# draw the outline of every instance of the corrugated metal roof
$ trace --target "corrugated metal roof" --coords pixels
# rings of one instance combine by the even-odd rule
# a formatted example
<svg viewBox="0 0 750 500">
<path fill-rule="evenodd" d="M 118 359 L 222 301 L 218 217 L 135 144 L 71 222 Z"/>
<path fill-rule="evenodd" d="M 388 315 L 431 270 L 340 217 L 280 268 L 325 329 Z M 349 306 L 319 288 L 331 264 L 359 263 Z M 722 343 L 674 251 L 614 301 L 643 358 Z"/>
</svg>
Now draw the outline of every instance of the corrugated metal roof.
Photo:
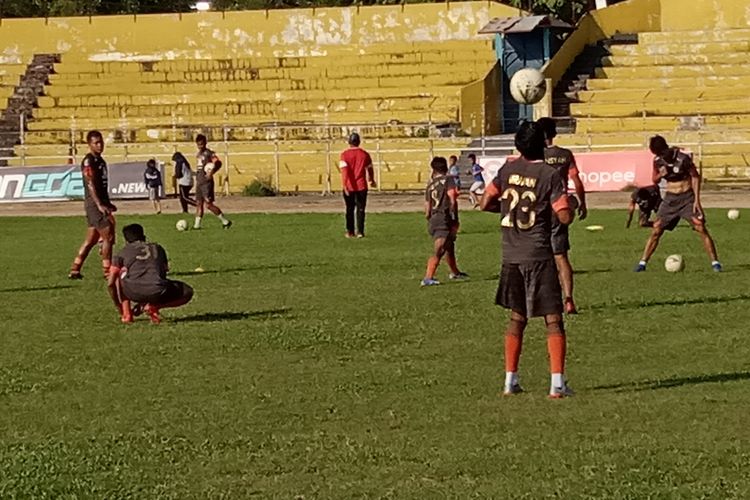
<svg viewBox="0 0 750 500">
<path fill-rule="evenodd" d="M 514 17 L 494 18 L 478 32 L 481 34 L 507 33 L 527 33 L 532 31 L 537 28 L 542 27 L 564 29 L 572 29 L 571 25 L 555 18 L 548 16 L 523 16 L 521 17 Z"/>
</svg>

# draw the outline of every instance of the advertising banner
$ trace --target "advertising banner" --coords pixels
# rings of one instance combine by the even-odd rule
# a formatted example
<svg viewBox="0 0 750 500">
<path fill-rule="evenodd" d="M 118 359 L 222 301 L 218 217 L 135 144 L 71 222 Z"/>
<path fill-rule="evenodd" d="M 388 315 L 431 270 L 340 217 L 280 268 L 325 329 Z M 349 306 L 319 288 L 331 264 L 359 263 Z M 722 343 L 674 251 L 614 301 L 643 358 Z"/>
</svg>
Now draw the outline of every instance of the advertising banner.
<svg viewBox="0 0 750 500">
<path fill-rule="evenodd" d="M 644 151 L 604 152 L 586 153 L 576 153 L 575 156 L 581 179 L 587 192 L 607 192 L 620 191 L 630 186 L 646 186 L 652 184 L 651 178 L 653 158 L 653 154 L 646 150 Z M 490 183 L 504 163 L 513 157 L 495 157 L 487 156 L 478 159 L 479 164 L 485 168 L 485 181 Z M 571 181 L 569 187 L 572 191 L 574 187 Z"/>
<path fill-rule="evenodd" d="M 14 167 L 0 168 L 0 202 L 62 201 L 73 199 L 82 199 L 84 195 L 84 187 L 80 165 L 65 165 L 63 166 L 35 167 Z M 143 199 L 149 197 L 143 178 L 145 167 L 145 162 L 128 162 L 108 165 L 108 170 L 110 198 L 114 200 L 121 199 Z M 163 183 L 165 178 L 164 166 L 160 165 Z"/>
</svg>

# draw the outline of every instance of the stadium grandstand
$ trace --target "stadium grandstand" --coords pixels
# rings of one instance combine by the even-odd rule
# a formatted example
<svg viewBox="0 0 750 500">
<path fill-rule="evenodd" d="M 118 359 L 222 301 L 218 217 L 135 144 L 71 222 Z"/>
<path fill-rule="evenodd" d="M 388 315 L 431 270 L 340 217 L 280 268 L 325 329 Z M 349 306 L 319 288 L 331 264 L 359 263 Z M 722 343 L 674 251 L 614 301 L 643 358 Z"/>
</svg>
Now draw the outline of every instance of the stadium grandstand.
<svg viewBox="0 0 750 500">
<path fill-rule="evenodd" d="M 193 154 L 192 136 L 202 131 L 227 163 L 222 182 L 226 191 L 237 192 L 254 179 L 267 179 L 280 191 L 324 192 L 338 189 L 337 158 L 349 131 L 359 130 L 373 155 L 382 190 L 420 189 L 425 184 L 430 156 L 481 148 L 491 156 L 492 138 L 511 131 L 503 118 L 503 57 L 498 50 L 499 35 L 479 34 L 491 20 L 518 17 L 521 11 L 493 1 L 313 9 L 3 20 L 0 37 L 5 48 L 0 58 L 0 92 L 4 106 L 0 134 L 3 163 L 9 166 L 33 166 L 77 163 L 82 155 L 81 143 L 87 130 L 95 127 L 105 132 L 108 161 L 144 161 L 152 156 L 167 163 L 175 150 Z M 745 182 L 750 174 L 750 109 L 745 98 L 750 82 L 745 63 L 750 57 L 750 31 L 744 2 L 734 1 L 686 10 L 680 0 L 630 0 L 586 15 L 539 64 L 555 90 L 534 111 L 535 115 L 551 114 L 569 128 L 559 142 L 580 151 L 643 150 L 650 135 L 662 132 L 670 142 L 691 148 L 707 179 L 725 182 Z"/>
</svg>

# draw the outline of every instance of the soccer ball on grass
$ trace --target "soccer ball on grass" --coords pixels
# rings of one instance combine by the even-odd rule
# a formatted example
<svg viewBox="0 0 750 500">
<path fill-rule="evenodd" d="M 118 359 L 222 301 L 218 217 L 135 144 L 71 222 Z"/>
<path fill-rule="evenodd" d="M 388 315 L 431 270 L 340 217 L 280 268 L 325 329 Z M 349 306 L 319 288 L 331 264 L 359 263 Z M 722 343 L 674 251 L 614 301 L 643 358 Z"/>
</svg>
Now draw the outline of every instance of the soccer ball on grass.
<svg viewBox="0 0 750 500">
<path fill-rule="evenodd" d="M 665 268 L 667 272 L 674 273 L 683 271 L 685 267 L 685 263 L 683 257 L 680 255 L 669 255 L 665 261 Z"/>
<path fill-rule="evenodd" d="M 739 219 L 740 215 L 740 211 L 737 209 L 730 209 L 727 213 L 727 217 L 731 220 L 735 220 Z"/>
<path fill-rule="evenodd" d="M 176 224 L 176 229 L 179 231 L 186 231 L 188 228 L 188 224 L 186 220 L 179 220 Z"/>
<path fill-rule="evenodd" d="M 546 81 L 542 72 L 536 69 L 529 68 L 525 68 L 516 72 L 511 79 L 510 84 L 510 89 L 511 95 L 518 103 L 530 105 L 538 102 L 545 96 L 547 89 Z"/>
</svg>

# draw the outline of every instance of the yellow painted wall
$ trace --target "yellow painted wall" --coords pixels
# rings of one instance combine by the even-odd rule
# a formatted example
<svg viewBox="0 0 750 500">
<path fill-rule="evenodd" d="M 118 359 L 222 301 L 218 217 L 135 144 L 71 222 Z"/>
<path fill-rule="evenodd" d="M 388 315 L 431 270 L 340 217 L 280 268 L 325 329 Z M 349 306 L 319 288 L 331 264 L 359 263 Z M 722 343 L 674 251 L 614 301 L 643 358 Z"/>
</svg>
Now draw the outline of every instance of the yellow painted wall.
<svg viewBox="0 0 750 500">
<path fill-rule="evenodd" d="M 750 3 L 746 0 L 661 0 L 661 30 L 666 31 L 709 30 L 717 29 L 722 30 L 740 28 L 747 28 L 750 24 Z"/>
<path fill-rule="evenodd" d="M 460 106 L 460 119 L 463 131 L 473 135 L 494 135 L 502 132 L 501 108 L 502 104 L 499 89 L 502 72 L 499 64 L 495 64 L 485 77 L 462 88 Z M 484 122 L 484 130 L 481 129 Z"/>
<path fill-rule="evenodd" d="M 68 55 L 67 60 L 82 58 L 100 61 L 146 59 L 212 58 L 307 55 L 323 55 L 342 50 L 366 51 L 368 46 L 384 43 L 440 42 L 454 40 L 489 39 L 488 35 L 477 35 L 477 31 L 493 17 L 518 15 L 518 10 L 501 4 L 477 1 L 430 4 L 313 9 L 193 13 L 180 15 L 111 16 L 38 19 L 4 19 L 0 25 L 0 62 L 25 62 L 25 58 L 34 53 L 63 53 Z"/>
</svg>

